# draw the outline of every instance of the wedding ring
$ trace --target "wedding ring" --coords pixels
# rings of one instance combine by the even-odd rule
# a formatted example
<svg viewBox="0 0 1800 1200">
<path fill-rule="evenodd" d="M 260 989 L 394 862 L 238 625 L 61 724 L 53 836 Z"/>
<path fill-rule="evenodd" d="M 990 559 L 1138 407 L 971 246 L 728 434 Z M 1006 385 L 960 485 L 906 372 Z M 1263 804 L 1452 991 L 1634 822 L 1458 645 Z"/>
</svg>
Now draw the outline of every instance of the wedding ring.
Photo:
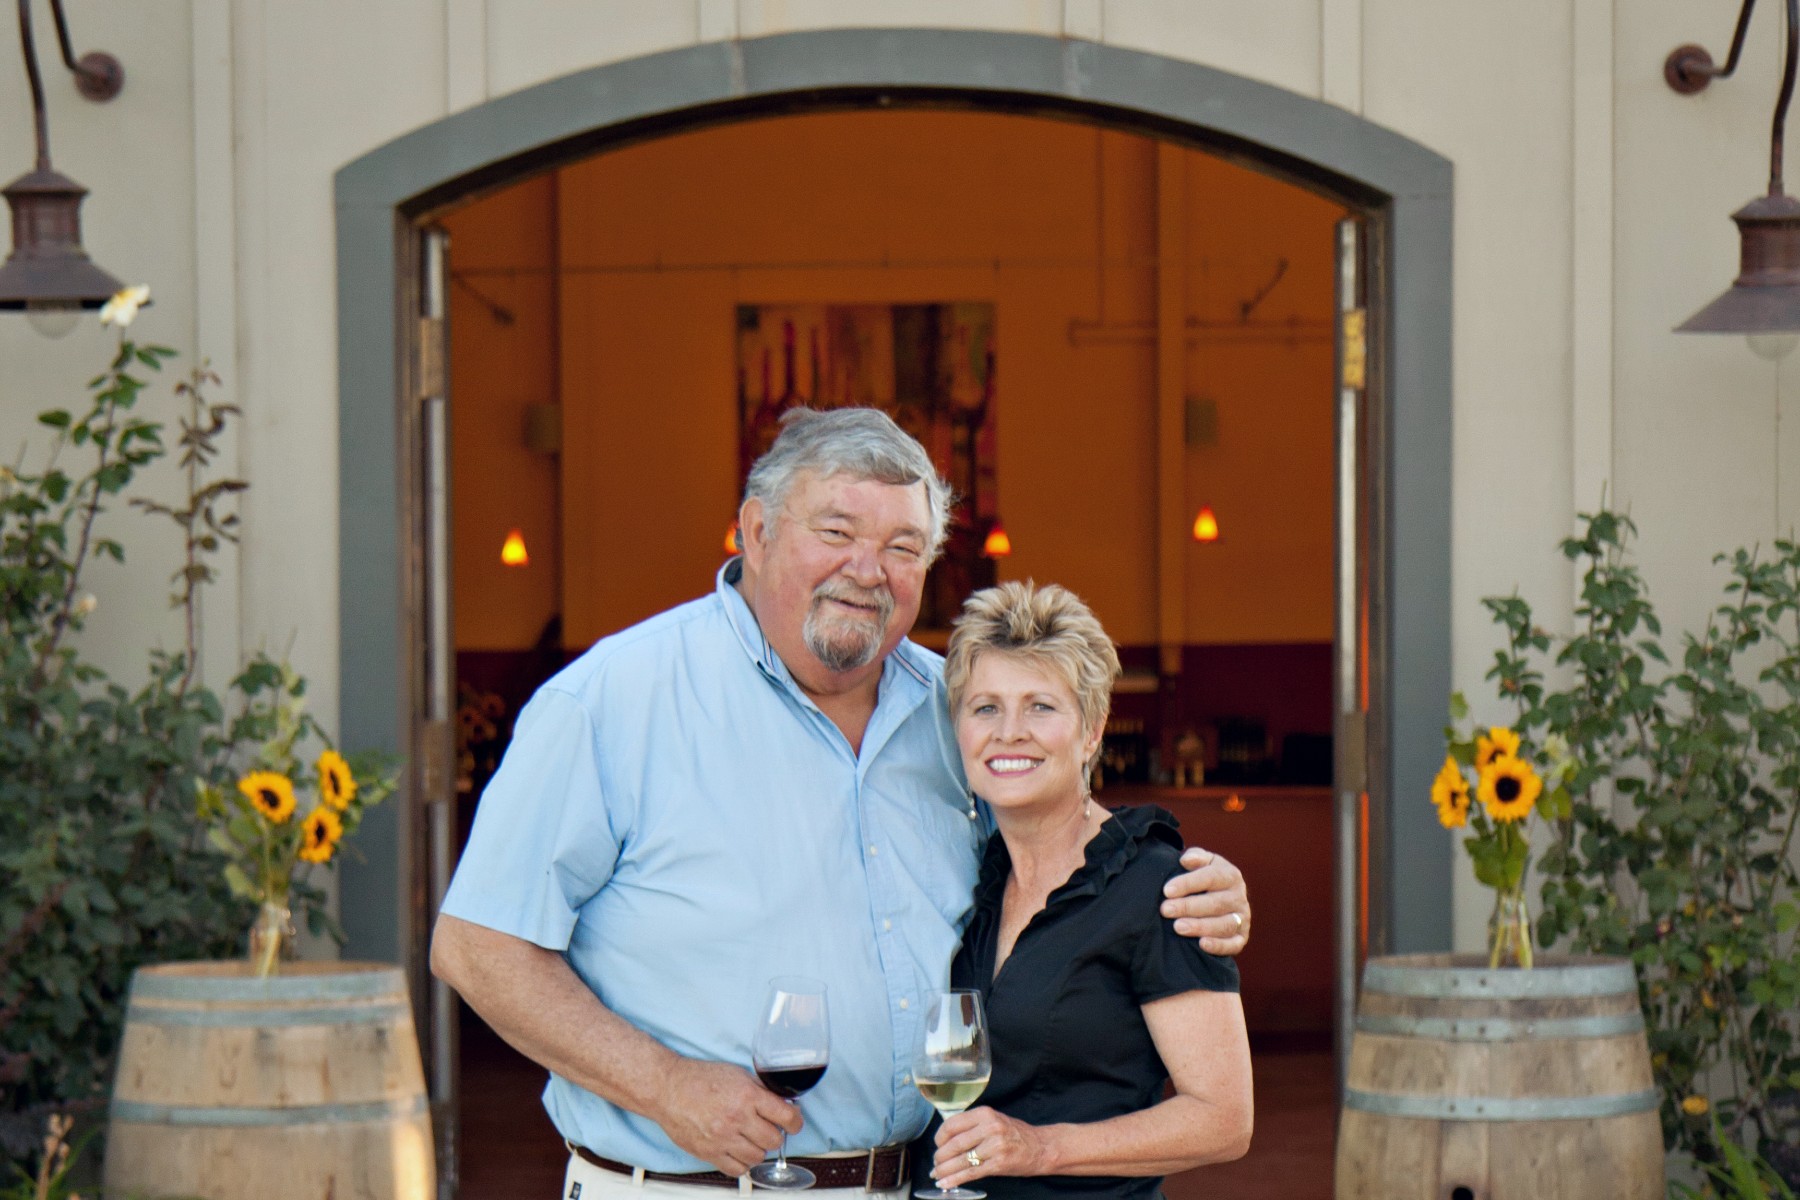
<svg viewBox="0 0 1800 1200">
<path fill-rule="evenodd" d="M 1244 923 L 1242 914 L 1238 912 L 1233 912 L 1232 915 L 1235 921 L 1234 930 L 1234 934 L 1241 931 Z"/>
<path fill-rule="evenodd" d="M 982 1164 L 982 1159 L 976 1151 L 972 1149 L 966 1153 L 965 1157 L 970 1166 L 977 1169 Z"/>
</svg>

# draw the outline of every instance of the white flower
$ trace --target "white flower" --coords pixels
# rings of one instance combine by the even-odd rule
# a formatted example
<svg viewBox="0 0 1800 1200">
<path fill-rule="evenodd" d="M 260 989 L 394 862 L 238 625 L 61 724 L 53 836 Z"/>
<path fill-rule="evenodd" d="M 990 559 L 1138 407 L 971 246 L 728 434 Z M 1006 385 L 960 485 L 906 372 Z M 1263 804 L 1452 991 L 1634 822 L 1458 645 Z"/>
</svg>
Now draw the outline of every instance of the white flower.
<svg viewBox="0 0 1800 1200">
<path fill-rule="evenodd" d="M 113 295 L 100 310 L 100 320 L 103 325 L 116 325 L 123 329 L 132 322 L 139 308 L 149 302 L 150 291 L 147 285 L 138 285 L 125 288 Z"/>
<path fill-rule="evenodd" d="M 84 593 L 76 599 L 73 605 L 73 612 L 76 616 L 84 618 L 89 616 L 97 610 L 98 604 L 97 597 L 90 593 Z"/>
</svg>

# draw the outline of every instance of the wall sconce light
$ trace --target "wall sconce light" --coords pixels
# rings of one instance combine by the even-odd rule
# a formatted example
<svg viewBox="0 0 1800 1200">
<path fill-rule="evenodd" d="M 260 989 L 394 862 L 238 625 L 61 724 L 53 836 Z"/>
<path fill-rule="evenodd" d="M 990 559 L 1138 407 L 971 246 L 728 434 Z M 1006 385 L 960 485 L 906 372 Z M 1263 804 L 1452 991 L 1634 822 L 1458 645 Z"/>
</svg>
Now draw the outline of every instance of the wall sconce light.
<svg viewBox="0 0 1800 1200">
<path fill-rule="evenodd" d="M 739 526 L 735 520 L 728 528 L 723 544 L 726 555 L 736 555 L 742 553 L 739 537 Z"/>
<path fill-rule="evenodd" d="M 1203 505 L 1198 512 L 1192 531 L 1193 541 L 1204 543 L 1216 542 L 1220 537 L 1220 528 L 1214 511 L 1208 506 Z"/>
<path fill-rule="evenodd" d="M 1012 554 L 1012 544 L 999 518 L 995 518 L 984 541 L 982 552 L 984 556 L 993 559 L 1005 558 Z"/>
<path fill-rule="evenodd" d="M 1747 336 L 1751 350 L 1766 359 L 1780 359 L 1800 345 L 1800 201 L 1785 194 L 1783 176 L 1785 120 L 1796 82 L 1796 52 L 1800 47 L 1800 0 L 1786 0 L 1786 65 L 1772 123 L 1769 191 L 1731 215 L 1740 233 L 1740 272 L 1728 290 L 1676 328 L 1677 332 L 1741 334 Z M 1744 0 L 1726 64 L 1716 68 L 1708 51 L 1696 45 L 1681 46 L 1670 54 L 1663 67 L 1666 80 L 1675 91 L 1689 95 L 1704 89 L 1712 79 L 1730 77 L 1738 64 L 1755 0 Z"/>
<path fill-rule="evenodd" d="M 508 533 L 503 543 L 500 556 L 502 563 L 510 567 L 520 567 L 529 565 L 529 558 L 525 541 L 521 530 L 515 528 Z"/>
<path fill-rule="evenodd" d="M 0 310 L 25 311 L 34 328 L 46 336 L 59 337 L 73 329 L 80 311 L 98 309 L 124 285 L 91 262 L 80 243 L 79 208 L 87 189 L 51 168 L 44 95 L 31 25 L 30 0 L 18 0 L 21 45 L 32 98 L 36 139 L 35 168 L 1 190 L 11 210 L 13 250 L 0 270 Z M 74 59 L 61 0 L 51 0 L 62 57 L 83 96 L 94 101 L 112 100 L 123 86 L 123 70 L 116 57 L 96 51 Z"/>
</svg>

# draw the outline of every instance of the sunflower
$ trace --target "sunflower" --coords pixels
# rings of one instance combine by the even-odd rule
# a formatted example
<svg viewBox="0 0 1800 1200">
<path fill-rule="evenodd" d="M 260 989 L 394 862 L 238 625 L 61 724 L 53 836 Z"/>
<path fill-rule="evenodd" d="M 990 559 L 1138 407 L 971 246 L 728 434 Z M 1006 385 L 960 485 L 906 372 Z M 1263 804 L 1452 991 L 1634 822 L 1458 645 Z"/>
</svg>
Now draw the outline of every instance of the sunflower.
<svg viewBox="0 0 1800 1200">
<path fill-rule="evenodd" d="M 1440 823 L 1447 828 L 1457 828 L 1465 825 L 1471 800 L 1469 784 L 1460 767 L 1453 758 L 1447 756 L 1444 765 L 1433 782 L 1431 793 L 1433 802 L 1437 807 Z"/>
<path fill-rule="evenodd" d="M 1527 762 L 1510 756 L 1497 758 L 1481 771 L 1478 795 L 1489 817 L 1500 822 L 1520 821 L 1531 812 L 1541 791 L 1542 782 Z"/>
<path fill-rule="evenodd" d="M 1520 737 L 1508 727 L 1490 727 L 1488 734 L 1478 736 L 1475 764 L 1478 770 L 1491 766 L 1497 759 L 1517 757 L 1520 745 Z"/>
<path fill-rule="evenodd" d="M 295 810 L 296 800 L 292 783 L 286 776 L 275 772 L 259 771 L 245 775 L 238 783 L 238 789 L 266 819 L 275 824 L 285 823 Z"/>
<path fill-rule="evenodd" d="M 336 812 L 322 804 L 314 809 L 305 819 L 302 825 L 302 843 L 297 855 L 304 861 L 317 864 L 329 861 L 343 832 L 342 823 Z"/>
<path fill-rule="evenodd" d="M 326 805 L 339 812 L 344 811 L 355 797 L 357 786 L 349 766 L 345 759 L 335 751 L 328 749 L 322 753 L 316 764 L 319 775 L 319 787 L 322 800 Z"/>
</svg>

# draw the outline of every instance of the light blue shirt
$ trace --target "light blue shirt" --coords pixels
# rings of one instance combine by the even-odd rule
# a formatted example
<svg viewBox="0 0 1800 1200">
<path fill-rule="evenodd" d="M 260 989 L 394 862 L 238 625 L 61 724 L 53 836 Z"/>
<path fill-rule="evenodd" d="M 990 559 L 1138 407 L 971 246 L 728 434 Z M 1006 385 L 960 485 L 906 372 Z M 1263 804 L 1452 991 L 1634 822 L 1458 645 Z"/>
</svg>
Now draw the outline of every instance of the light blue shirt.
<svg viewBox="0 0 1800 1200">
<path fill-rule="evenodd" d="M 831 1062 L 822 1082 L 799 1101 L 807 1127 L 789 1142 L 794 1155 L 863 1148 L 908 1140 L 923 1129 L 931 1111 L 908 1080 L 930 992 L 943 987 L 967 916 L 989 820 L 974 819 L 943 697 L 940 657 L 906 641 L 888 656 L 860 754 L 795 683 L 733 585 L 738 562 L 721 569 L 714 593 L 605 639 L 543 686 L 522 711 L 504 760 L 481 800 L 471 836 L 442 908 L 449 914 L 558 951 L 610 1010 L 682 1055 L 749 1066 L 751 1041 L 771 975 L 806 974 L 827 982 Z M 712 1169 L 674 1145 L 657 1126 L 553 1074 L 543 1099 L 562 1135 L 607 1157 L 661 1172 Z"/>
</svg>

